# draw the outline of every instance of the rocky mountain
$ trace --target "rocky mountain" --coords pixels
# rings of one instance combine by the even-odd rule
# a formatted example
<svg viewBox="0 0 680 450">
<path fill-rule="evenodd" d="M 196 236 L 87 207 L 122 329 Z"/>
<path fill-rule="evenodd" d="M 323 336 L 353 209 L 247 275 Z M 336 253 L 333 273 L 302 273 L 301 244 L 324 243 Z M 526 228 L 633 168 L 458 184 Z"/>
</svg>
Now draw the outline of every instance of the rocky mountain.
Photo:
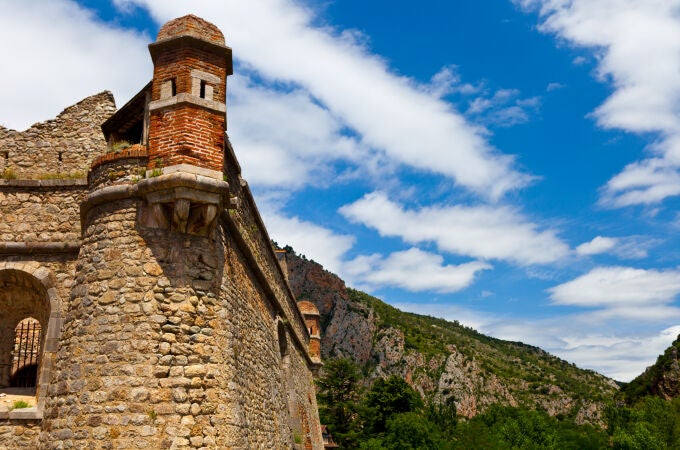
<svg viewBox="0 0 680 450">
<path fill-rule="evenodd" d="M 646 395 L 655 395 L 668 400 L 675 398 L 680 396 L 680 365 L 678 361 L 678 353 L 680 349 L 680 335 L 657 359 L 656 363 L 648 368 L 640 375 L 632 381 L 622 388 L 622 392 L 629 402 L 633 402 L 639 398 Z"/>
<path fill-rule="evenodd" d="M 473 417 L 495 403 L 541 409 L 554 416 L 563 415 L 571 417 L 578 423 L 601 423 L 601 412 L 605 401 L 612 398 L 619 389 L 614 381 L 592 371 L 583 370 L 536 347 L 488 337 L 456 322 L 403 312 L 363 292 L 345 287 L 344 281 L 318 264 L 297 255 L 287 246 L 286 259 L 290 286 L 299 300 L 309 300 L 316 304 L 321 314 L 322 334 L 322 355 L 325 359 L 347 357 L 352 359 L 363 368 L 367 383 L 376 378 L 397 375 L 402 377 L 426 398 L 439 402 L 454 402 L 460 415 Z"/>
</svg>

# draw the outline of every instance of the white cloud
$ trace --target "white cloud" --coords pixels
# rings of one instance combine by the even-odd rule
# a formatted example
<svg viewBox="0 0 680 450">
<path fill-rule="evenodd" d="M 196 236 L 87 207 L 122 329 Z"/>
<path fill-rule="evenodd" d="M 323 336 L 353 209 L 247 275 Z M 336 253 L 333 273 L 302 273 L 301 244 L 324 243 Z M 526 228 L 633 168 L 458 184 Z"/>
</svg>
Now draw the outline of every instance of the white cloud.
<svg viewBox="0 0 680 450">
<path fill-rule="evenodd" d="M 337 234 L 331 230 L 301 219 L 297 217 L 286 217 L 279 212 L 266 206 L 260 205 L 263 220 L 272 239 L 282 245 L 291 245 L 297 253 L 303 254 L 321 264 L 325 269 L 337 273 L 342 273 L 342 261 L 345 255 L 354 245 L 355 240 L 354 236 Z"/>
<path fill-rule="evenodd" d="M 493 268 L 489 264 L 477 261 L 456 265 L 445 265 L 443 257 L 414 248 L 405 251 L 395 252 L 385 258 L 379 255 L 360 256 L 345 264 L 345 272 L 362 287 L 373 289 L 383 286 L 399 287 L 413 292 L 432 291 L 443 293 L 450 293 L 459 291 L 469 286 L 474 280 L 476 274 L 480 271 Z"/>
<path fill-rule="evenodd" d="M 649 205 L 659 203 L 668 197 L 680 195 L 680 175 L 675 164 L 671 164 L 668 158 L 652 158 L 628 164 L 622 172 L 611 178 L 603 189 L 601 203 L 605 206 L 622 207 L 634 205 Z"/>
<path fill-rule="evenodd" d="M 503 339 L 525 342 L 539 347 L 568 361 L 574 362 L 580 367 L 594 370 L 616 380 L 627 382 L 639 375 L 675 340 L 680 332 L 680 326 L 665 327 L 660 331 L 645 330 L 639 331 L 621 331 L 635 324 L 618 321 L 619 330 L 605 330 L 602 320 L 592 323 L 592 317 L 584 315 L 526 321 L 503 318 L 489 318 L 479 330 Z"/>
<path fill-rule="evenodd" d="M 0 123 L 14 129 L 23 130 L 35 122 L 52 118 L 66 107 L 88 96 L 104 90 L 112 90 L 120 106 L 146 84 L 151 77 L 151 61 L 146 47 L 150 38 L 131 31 L 98 22 L 90 12 L 67 0 L 36 0 L 30 2 L 0 1 L 0 42 L 3 42 L 3 69 L 0 73 Z"/>
<path fill-rule="evenodd" d="M 670 312 L 667 306 L 680 292 L 680 270 L 647 270 L 616 266 L 609 267 L 598 267 L 575 279 L 549 289 L 550 297 L 554 304 L 609 309 L 608 315 L 634 318 L 644 316 L 652 318 Z M 662 312 L 657 314 L 654 309 Z M 674 310 L 676 315 L 680 310 Z"/>
<path fill-rule="evenodd" d="M 469 117 L 477 122 L 487 125 L 505 127 L 521 124 L 528 122 L 531 114 L 538 110 L 540 106 L 540 97 L 520 98 L 520 91 L 516 89 L 500 89 L 491 95 L 484 92 L 469 102 L 469 104 L 465 114 Z"/>
<path fill-rule="evenodd" d="M 476 258 L 505 260 L 521 264 L 533 264 L 554 262 L 567 256 L 569 252 L 568 246 L 558 238 L 554 230 L 541 230 L 515 210 L 507 207 L 472 206 L 424 207 L 419 210 L 407 210 L 403 206 L 389 200 L 384 193 L 374 192 L 365 196 L 353 203 L 342 207 L 340 211 L 347 219 L 375 229 L 383 236 L 396 236 L 411 244 L 430 242 L 436 243 L 440 250 Z"/>
<path fill-rule="evenodd" d="M 159 23 L 190 12 L 197 14 L 213 22 L 223 30 L 237 58 L 269 79 L 295 83 L 307 90 L 336 117 L 359 134 L 364 144 L 398 162 L 418 169 L 451 177 L 460 185 L 494 199 L 498 198 L 506 192 L 526 185 L 531 178 L 513 169 L 513 158 L 499 153 L 486 141 L 483 130 L 471 124 L 449 104 L 409 78 L 393 74 L 381 58 L 371 53 L 354 37 L 356 33 L 338 33 L 333 29 L 313 26 L 315 17 L 312 11 L 291 0 L 263 0 L 256 2 L 228 2 L 164 0 L 134 0 L 135 4 L 146 7 Z"/>
<path fill-rule="evenodd" d="M 609 237 L 597 236 L 592 240 L 576 247 L 576 253 L 581 256 L 590 256 L 598 254 L 608 253 L 616 256 L 622 259 L 639 259 L 648 257 L 648 250 L 664 241 L 641 235 L 631 235 L 633 236 L 615 237 Z"/>
<path fill-rule="evenodd" d="M 332 179 L 333 170 L 332 163 L 339 160 L 356 160 L 367 157 L 358 140 L 342 135 L 342 123 L 328 111 L 313 100 L 306 91 L 297 88 L 287 92 L 254 85 L 248 77 L 233 75 L 229 81 L 229 132 L 232 142 L 237 149 L 240 162 L 244 169 L 244 175 L 252 184 L 262 187 L 272 187 L 294 190 L 311 183 L 321 187 Z"/>
<path fill-rule="evenodd" d="M 619 174 L 610 180 L 603 189 L 602 204 L 614 207 L 658 203 L 669 197 L 680 195 L 680 158 L 680 110 L 677 106 L 680 100 L 680 0 L 514 0 L 523 8 L 539 10 L 542 21 L 541 30 L 555 34 L 576 46 L 592 49 L 597 57 L 597 73 L 600 79 L 611 83 L 614 90 L 608 99 L 594 111 L 593 115 L 602 127 L 615 128 L 637 133 L 654 132 L 661 140 L 648 149 L 653 155 L 649 158 L 630 164 Z"/>
<path fill-rule="evenodd" d="M 548 92 L 550 92 L 562 89 L 566 87 L 564 84 L 557 82 L 552 82 L 547 85 L 546 90 Z"/>
<path fill-rule="evenodd" d="M 617 239 L 607 237 L 597 236 L 591 241 L 582 244 L 576 247 L 577 254 L 582 255 L 592 255 L 597 254 L 604 253 L 612 249 L 617 243 Z"/>
</svg>

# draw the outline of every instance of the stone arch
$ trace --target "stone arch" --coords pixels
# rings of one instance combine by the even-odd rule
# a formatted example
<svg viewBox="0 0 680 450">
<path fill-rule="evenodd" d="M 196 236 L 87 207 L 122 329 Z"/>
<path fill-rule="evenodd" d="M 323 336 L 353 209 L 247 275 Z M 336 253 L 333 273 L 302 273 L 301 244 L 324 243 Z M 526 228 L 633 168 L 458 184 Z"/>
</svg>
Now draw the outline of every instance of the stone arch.
<svg viewBox="0 0 680 450">
<path fill-rule="evenodd" d="M 55 279 L 50 270 L 33 262 L 0 262 L 0 388 L 9 386 L 11 371 L 11 354 L 15 336 L 15 327 L 21 321 L 29 317 L 35 318 L 40 324 L 42 329 L 39 364 L 36 383 L 36 398 L 39 409 L 43 406 L 56 355 L 62 323 L 61 304 L 55 285 Z"/>
</svg>

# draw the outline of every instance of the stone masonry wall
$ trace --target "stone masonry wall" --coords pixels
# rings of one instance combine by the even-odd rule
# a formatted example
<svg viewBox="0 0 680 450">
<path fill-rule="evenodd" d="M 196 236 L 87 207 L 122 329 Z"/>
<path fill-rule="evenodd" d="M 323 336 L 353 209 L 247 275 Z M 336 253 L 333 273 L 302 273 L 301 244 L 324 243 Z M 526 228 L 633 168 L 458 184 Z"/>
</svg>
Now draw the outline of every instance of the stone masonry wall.
<svg viewBox="0 0 680 450">
<path fill-rule="evenodd" d="M 22 420 L 2 419 L 0 422 L 0 449 L 36 449 L 37 439 L 40 431 L 41 421 L 37 420 Z"/>
<path fill-rule="evenodd" d="M 65 109 L 54 119 L 35 124 L 25 131 L 14 131 L 0 126 L 0 174 L 7 168 L 11 168 L 17 178 L 33 179 L 60 174 L 64 176 L 85 176 L 94 157 L 106 150 L 106 142 L 99 126 L 115 111 L 115 104 L 112 94 L 107 91 L 89 97 Z"/>
<path fill-rule="evenodd" d="M 85 180 L 0 180 L 0 242 L 77 242 L 80 238 L 80 221 L 79 204 L 87 190 Z"/>
<path fill-rule="evenodd" d="M 291 339 L 285 373 L 276 335 L 276 311 L 227 228 L 219 225 L 211 238 L 193 236 L 157 229 L 140 228 L 136 220 L 144 202 L 132 199 L 102 204 L 89 213 L 55 370 L 44 415 L 44 424 L 40 442 L 41 448 L 78 448 L 87 445 L 91 448 L 294 448 L 295 435 L 309 436 L 311 448 L 322 448 L 320 442 L 311 440 L 318 420 L 311 376 L 304 355 Z"/>
<path fill-rule="evenodd" d="M 321 437 L 314 385 L 308 359 L 309 335 L 305 322 L 279 263 L 266 230 L 263 226 L 252 195 L 245 181 L 240 177 L 240 167 L 228 143 L 228 150 L 225 160 L 226 173 L 231 195 L 239 199 L 237 208 L 228 210 L 228 216 L 233 228 L 254 259 L 250 264 L 255 264 L 264 276 L 266 283 L 276 300 L 277 308 L 282 308 L 278 313 L 287 321 L 286 334 L 290 343 L 289 348 L 296 349 L 285 359 L 283 375 L 286 387 L 290 426 L 303 440 L 303 448 L 323 448 Z"/>
<path fill-rule="evenodd" d="M 307 348 L 309 344 L 309 334 L 304 319 L 297 306 L 295 298 L 290 290 L 287 280 L 273 251 L 272 244 L 265 230 L 261 225 L 261 219 L 253 198 L 246 181 L 241 178 L 239 165 L 232 152 L 228 152 L 225 163 L 226 180 L 229 184 L 231 195 L 239 199 L 239 204 L 238 208 L 228 210 L 230 220 L 239 231 L 239 234 L 255 257 L 255 262 L 266 277 L 272 290 L 282 309 L 283 315 L 289 319 L 293 334 L 298 341 Z"/>
<path fill-rule="evenodd" d="M 121 151 L 108 153 L 97 158 L 93 163 L 88 175 L 88 181 L 89 189 L 92 190 L 113 185 L 134 183 L 145 177 L 148 159 L 146 147 L 137 144 Z"/>
</svg>

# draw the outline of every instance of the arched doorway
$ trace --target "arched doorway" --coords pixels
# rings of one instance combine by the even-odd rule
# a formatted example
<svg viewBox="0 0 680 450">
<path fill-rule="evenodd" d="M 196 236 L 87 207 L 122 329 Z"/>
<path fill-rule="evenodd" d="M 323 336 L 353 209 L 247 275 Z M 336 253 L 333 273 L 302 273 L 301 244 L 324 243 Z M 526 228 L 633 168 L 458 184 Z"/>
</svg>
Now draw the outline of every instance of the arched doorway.
<svg viewBox="0 0 680 450">
<path fill-rule="evenodd" d="M 37 378 L 41 359 L 42 329 L 39 321 L 31 316 L 20 321 L 15 328 L 13 347 L 11 358 L 11 367 L 9 385 L 10 387 L 25 388 L 36 388 L 38 379 Z"/>
<path fill-rule="evenodd" d="M 51 327 L 55 329 L 52 333 L 58 335 L 59 311 L 54 311 L 56 303 L 55 292 L 45 273 L 50 273 L 45 269 L 35 269 L 31 272 L 26 271 L 21 263 L 0 263 L 0 389 L 11 388 L 25 388 L 37 396 L 39 404 L 46 387 L 47 375 L 43 369 L 46 365 L 46 350 L 51 354 L 56 350 L 56 341 L 47 347 L 47 337 Z M 39 279 L 36 275 L 44 275 Z"/>
</svg>

